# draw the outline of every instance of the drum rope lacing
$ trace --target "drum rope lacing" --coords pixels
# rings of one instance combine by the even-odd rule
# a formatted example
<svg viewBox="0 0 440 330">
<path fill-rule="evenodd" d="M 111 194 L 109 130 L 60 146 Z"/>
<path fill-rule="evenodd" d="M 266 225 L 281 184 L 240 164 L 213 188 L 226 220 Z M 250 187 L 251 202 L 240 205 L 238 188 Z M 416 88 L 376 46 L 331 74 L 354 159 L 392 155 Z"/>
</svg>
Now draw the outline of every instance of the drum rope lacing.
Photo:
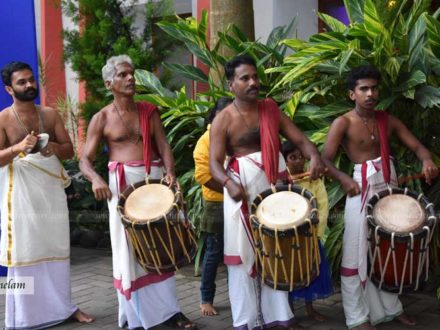
<svg viewBox="0 0 440 330">
<path fill-rule="evenodd" d="M 381 240 L 379 235 L 379 231 L 383 227 L 376 225 L 374 232 L 374 252 L 371 251 L 371 244 L 369 247 L 369 254 L 371 261 L 371 267 L 369 277 L 371 278 L 374 272 L 374 267 L 376 259 L 378 259 L 380 275 L 380 281 L 378 287 L 381 288 L 384 282 L 385 273 L 388 267 L 390 256 L 392 256 L 393 261 L 394 281 L 399 290 L 400 295 L 403 291 L 408 263 L 408 255 L 409 257 L 409 283 L 406 284 L 412 285 L 414 281 L 413 275 L 414 271 L 414 248 L 415 242 L 414 233 L 408 233 L 410 237 L 410 242 L 407 243 L 407 247 L 403 264 L 403 267 L 399 286 L 397 267 L 395 239 L 395 232 L 391 232 L 391 240 L 385 260 L 385 264 L 382 264 L 380 248 L 380 244 Z M 436 224 L 436 217 L 431 215 L 427 219 L 433 221 L 433 229 L 425 225 L 422 230 L 427 233 L 420 239 L 420 243 L 418 249 L 418 256 L 416 274 L 414 291 L 418 289 L 421 276 L 424 270 L 425 272 L 425 282 L 428 278 L 429 262 L 429 246 Z M 420 203 L 424 196 L 423 194 L 419 194 L 416 198 Z M 431 203 L 427 203 L 425 208 L 427 210 L 434 205 Z M 367 204 L 367 209 L 373 210 L 372 204 Z M 371 241 L 372 231 L 370 228 L 369 235 L 369 241 Z M 408 189 L 404 188 L 404 194 L 408 196 Z M 367 220 L 373 219 L 372 215 L 367 215 Z M 389 195 L 393 194 L 392 190 L 389 186 Z M 375 194 L 378 201 L 380 198 L 379 194 Z"/>
<path fill-rule="evenodd" d="M 293 251 L 290 254 L 290 279 L 285 262 L 286 262 L 281 241 L 282 233 L 286 230 L 281 230 L 277 228 L 272 228 L 275 246 L 270 245 L 271 253 L 266 243 L 264 231 L 265 225 L 259 222 L 257 217 L 253 214 L 250 215 L 250 221 L 254 223 L 254 229 L 252 232 L 255 245 L 256 258 L 255 262 L 257 267 L 261 271 L 260 275 L 263 281 L 269 280 L 270 285 L 275 289 L 280 289 L 280 274 L 289 285 L 289 292 L 294 289 L 295 283 L 306 286 L 310 285 L 312 278 L 312 274 L 319 276 L 319 268 L 320 260 L 316 224 L 312 223 L 313 213 L 316 217 L 318 211 L 315 205 L 310 211 L 312 215 L 311 218 L 304 219 L 303 225 L 307 226 L 305 233 L 301 236 L 296 225 L 288 229 L 293 230 L 290 247 Z M 257 210 L 258 206 L 257 203 L 263 201 L 263 196 L 259 193 L 255 198 L 251 208 Z M 309 203 L 313 204 L 316 199 L 315 197 L 306 195 L 307 190 L 303 188 L 299 194 L 309 199 Z M 276 186 L 271 185 L 270 192 L 277 193 Z M 299 267 L 299 274 L 295 274 L 295 267 Z M 305 242 L 300 242 L 300 236 L 305 238 Z M 271 261 L 271 255 L 274 256 L 274 261 Z M 317 240 L 309 241 L 312 237 Z M 291 191 L 291 184 L 287 190 Z M 300 253 L 305 251 L 305 256 Z M 300 279 L 295 279 L 296 275 Z M 258 266 L 261 265 L 261 270 Z"/>
</svg>

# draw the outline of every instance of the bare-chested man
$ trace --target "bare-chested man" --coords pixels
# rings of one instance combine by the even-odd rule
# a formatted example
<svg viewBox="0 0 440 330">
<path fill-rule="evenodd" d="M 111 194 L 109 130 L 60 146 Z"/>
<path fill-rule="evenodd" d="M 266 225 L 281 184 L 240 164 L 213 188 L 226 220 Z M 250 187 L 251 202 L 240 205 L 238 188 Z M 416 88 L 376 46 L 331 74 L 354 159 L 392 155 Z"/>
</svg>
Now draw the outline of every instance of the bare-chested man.
<svg viewBox="0 0 440 330">
<path fill-rule="evenodd" d="M 310 161 L 311 179 L 317 179 L 324 169 L 319 154 L 314 146 L 292 122 L 278 108 L 274 101 L 270 99 L 258 100 L 259 90 L 259 81 L 255 61 L 247 56 L 237 56 L 225 64 L 225 74 L 229 82 L 229 89 L 235 96 L 234 102 L 223 110 L 215 119 L 211 127 L 210 161 L 211 173 L 215 179 L 224 185 L 224 244 L 224 260 L 228 267 L 228 281 L 234 328 L 251 329 L 263 325 L 267 327 L 278 326 L 293 328 L 297 326 L 288 302 L 288 292 L 274 290 L 265 285 L 258 289 L 259 284 L 254 278 L 254 252 L 252 238 L 249 228 L 249 207 L 255 196 L 268 188 L 270 183 L 274 183 L 280 178 L 286 178 L 287 174 L 284 160 L 279 150 L 280 146 L 279 133 L 296 144 Z M 226 155 L 231 157 L 227 170 L 222 166 Z"/>
<path fill-rule="evenodd" d="M 130 58 L 126 54 L 109 58 L 102 70 L 103 79 L 106 87 L 113 95 L 113 102 L 102 109 L 92 118 L 88 128 L 87 139 L 80 165 L 81 170 L 91 182 L 96 199 L 101 200 L 107 199 L 110 216 L 110 230 L 112 247 L 114 284 L 117 291 L 119 306 L 119 326 L 131 328 L 149 328 L 162 323 L 183 329 L 193 329 L 197 328 L 180 311 L 177 300 L 174 273 L 167 273 L 160 275 L 145 272 L 136 260 L 134 250 L 127 238 L 117 210 L 117 204 L 120 192 L 124 189 L 125 185 L 144 180 L 147 172 L 152 180 L 164 177 L 169 184 L 175 183 L 174 159 L 163 129 L 157 107 L 145 102 L 134 102 L 135 89 L 134 67 Z M 100 141 L 105 141 L 109 151 L 109 184 L 94 170 L 93 164 Z"/>
<path fill-rule="evenodd" d="M 350 99 L 355 102 L 355 108 L 349 112 L 337 118 L 331 126 L 323 152 L 323 159 L 329 170 L 327 174 L 339 181 L 348 195 L 345 210 L 345 226 L 341 275 L 342 297 L 347 327 L 355 329 L 373 329 L 375 324 L 395 318 L 407 325 L 414 325 L 415 321 L 406 315 L 397 294 L 393 294 L 379 290 L 367 279 L 366 272 L 367 242 L 363 209 L 363 203 L 382 186 L 388 176 L 390 186 L 397 184 L 395 172 L 392 162 L 389 158 L 389 146 L 388 139 L 394 134 L 411 150 L 416 154 L 423 164 L 423 173 L 428 183 L 438 174 L 438 169 L 432 160 L 429 152 L 414 136 L 399 119 L 384 112 L 374 111 L 379 96 L 378 89 L 380 81 L 380 73 L 374 68 L 370 66 L 362 66 L 352 70 L 347 79 Z M 355 165 L 353 178 L 335 168 L 332 162 L 340 146 L 344 148 L 349 158 Z M 364 291 L 363 286 L 367 280 Z"/>
<path fill-rule="evenodd" d="M 6 294 L 5 329 L 45 328 L 58 324 L 71 317 L 81 322 L 92 322 L 94 318 L 82 312 L 70 301 L 70 260 L 69 219 L 64 185 L 65 173 L 60 160 L 71 158 L 73 154 L 73 147 L 62 120 L 57 111 L 48 107 L 35 106 L 34 100 L 38 95 L 37 85 L 30 65 L 20 62 L 12 62 L 2 68 L 1 73 L 6 92 L 14 99 L 12 105 L 0 111 L 0 178 L 1 230 L 0 263 L 8 267 L 8 282 L 19 277 L 33 277 L 34 293 L 29 295 L 12 290 Z M 43 147 L 42 133 L 48 134 L 49 142 Z"/>
</svg>

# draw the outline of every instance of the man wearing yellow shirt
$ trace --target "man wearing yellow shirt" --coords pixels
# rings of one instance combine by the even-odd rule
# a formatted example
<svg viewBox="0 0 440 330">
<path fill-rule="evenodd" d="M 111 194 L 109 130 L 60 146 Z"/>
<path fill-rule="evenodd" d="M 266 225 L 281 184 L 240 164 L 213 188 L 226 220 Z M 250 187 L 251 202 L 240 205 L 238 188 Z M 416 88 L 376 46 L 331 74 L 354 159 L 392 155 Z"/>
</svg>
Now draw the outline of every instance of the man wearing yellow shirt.
<svg viewBox="0 0 440 330">
<path fill-rule="evenodd" d="M 201 293 L 201 304 L 200 306 L 202 314 L 208 316 L 217 315 L 218 313 L 213 306 L 213 302 L 216 288 L 215 281 L 218 266 L 223 257 L 223 186 L 212 178 L 210 171 L 209 164 L 209 146 L 210 142 L 209 135 L 209 131 L 210 125 L 217 113 L 223 109 L 233 101 L 229 98 L 223 97 L 218 100 L 206 119 L 207 127 L 207 131 L 201 136 L 196 145 L 193 155 L 195 163 L 195 179 L 202 187 L 202 193 L 205 203 L 205 207 L 201 222 L 201 233 L 204 237 L 205 243 L 205 251 L 202 266 Z"/>
</svg>

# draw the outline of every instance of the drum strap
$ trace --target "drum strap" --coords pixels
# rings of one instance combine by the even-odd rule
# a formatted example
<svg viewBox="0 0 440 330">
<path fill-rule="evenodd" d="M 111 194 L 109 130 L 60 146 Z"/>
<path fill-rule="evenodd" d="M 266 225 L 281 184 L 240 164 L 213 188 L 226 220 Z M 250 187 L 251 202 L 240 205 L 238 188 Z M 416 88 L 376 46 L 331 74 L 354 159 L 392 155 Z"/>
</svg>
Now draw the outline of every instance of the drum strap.
<svg viewBox="0 0 440 330">
<path fill-rule="evenodd" d="M 388 137 L 388 114 L 383 111 L 376 111 L 375 114 L 380 140 L 381 158 L 381 168 L 383 175 L 385 183 L 389 184 L 391 179 L 390 174 L 390 153 Z M 367 185 L 368 187 L 367 178 L 367 169 L 368 165 L 365 161 L 362 165 L 361 173 L 362 175 L 362 199 L 366 195 Z M 373 163 L 375 167 L 377 165 Z"/>
<path fill-rule="evenodd" d="M 156 147 L 151 144 L 150 127 L 150 120 L 153 114 L 157 110 L 156 106 L 146 102 L 139 102 L 138 105 L 139 118 L 142 137 L 143 139 L 143 152 L 145 169 L 147 174 L 150 174 L 152 163 L 151 157 L 152 149 Z"/>
<path fill-rule="evenodd" d="M 280 146 L 279 131 L 280 115 L 280 111 L 276 103 L 270 99 L 264 99 L 258 103 L 259 116 L 260 136 L 260 141 L 262 156 L 262 160 L 264 167 L 264 171 L 269 182 L 275 184 L 278 177 L 279 154 Z"/>
</svg>

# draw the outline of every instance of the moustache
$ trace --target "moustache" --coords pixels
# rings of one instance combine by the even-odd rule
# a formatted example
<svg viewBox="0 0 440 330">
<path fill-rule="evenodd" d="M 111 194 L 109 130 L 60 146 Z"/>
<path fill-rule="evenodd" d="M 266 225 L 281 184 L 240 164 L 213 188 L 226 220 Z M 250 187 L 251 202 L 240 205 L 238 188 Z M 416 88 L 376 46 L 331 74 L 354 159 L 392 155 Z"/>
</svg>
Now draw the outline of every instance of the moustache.
<svg viewBox="0 0 440 330">
<path fill-rule="evenodd" d="M 254 91 L 258 92 L 259 90 L 259 88 L 255 87 L 251 87 L 253 88 L 249 88 L 247 91 L 247 93 L 254 92 Z"/>
<path fill-rule="evenodd" d="M 32 93 L 37 93 L 37 89 L 32 87 L 29 87 L 29 88 L 25 90 L 26 95 L 27 94 Z"/>
</svg>

